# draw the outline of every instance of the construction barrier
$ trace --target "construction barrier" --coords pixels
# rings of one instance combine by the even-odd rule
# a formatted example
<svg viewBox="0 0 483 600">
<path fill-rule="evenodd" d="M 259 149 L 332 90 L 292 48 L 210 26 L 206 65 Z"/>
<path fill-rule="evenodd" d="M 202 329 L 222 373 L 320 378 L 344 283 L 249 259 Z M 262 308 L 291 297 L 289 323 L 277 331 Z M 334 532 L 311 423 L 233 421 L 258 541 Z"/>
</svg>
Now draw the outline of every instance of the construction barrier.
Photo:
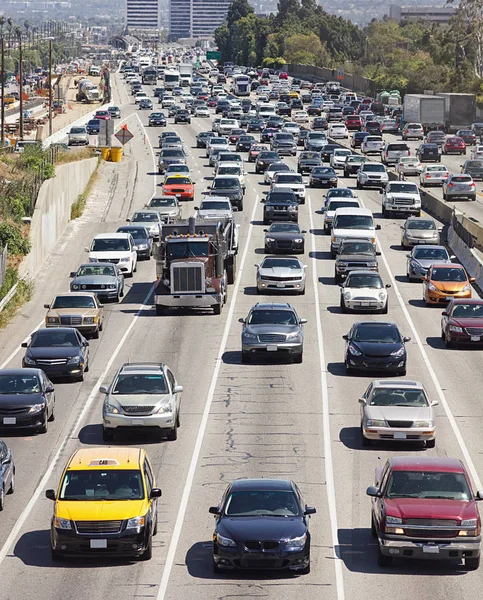
<svg viewBox="0 0 483 600">
<path fill-rule="evenodd" d="M 110 159 L 110 149 L 106 147 L 102 147 L 101 150 L 102 159 L 106 161 Z"/>
<path fill-rule="evenodd" d="M 111 162 L 120 162 L 122 158 L 123 151 L 122 147 L 112 147 L 110 151 Z"/>
</svg>

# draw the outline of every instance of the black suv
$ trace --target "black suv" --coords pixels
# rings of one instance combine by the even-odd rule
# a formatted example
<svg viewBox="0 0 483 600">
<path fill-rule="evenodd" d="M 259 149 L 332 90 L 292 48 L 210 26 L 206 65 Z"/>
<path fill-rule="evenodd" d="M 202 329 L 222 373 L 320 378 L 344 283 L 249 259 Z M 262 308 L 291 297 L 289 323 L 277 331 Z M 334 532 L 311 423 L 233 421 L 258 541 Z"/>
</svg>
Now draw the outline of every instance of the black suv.
<svg viewBox="0 0 483 600">
<path fill-rule="evenodd" d="M 378 271 L 378 266 L 375 248 L 371 241 L 366 239 L 346 239 L 341 242 L 339 253 L 336 255 L 334 276 L 336 283 L 340 283 L 347 275 L 351 270 Z"/>
<path fill-rule="evenodd" d="M 185 123 L 190 124 L 191 122 L 191 116 L 188 110 L 184 109 L 179 109 L 181 110 L 178 110 L 174 117 L 174 122 L 175 124 L 180 123 Z"/>
<path fill-rule="evenodd" d="M 437 162 L 441 162 L 441 157 L 439 147 L 436 143 L 424 143 L 419 146 L 416 151 L 416 154 L 420 162 L 430 162 L 432 161 Z"/>
<path fill-rule="evenodd" d="M 297 196 L 291 191 L 285 191 L 269 192 L 265 200 L 261 200 L 264 202 L 263 221 L 263 225 L 268 225 L 275 221 L 289 221 L 298 222 L 298 203 Z"/>
</svg>

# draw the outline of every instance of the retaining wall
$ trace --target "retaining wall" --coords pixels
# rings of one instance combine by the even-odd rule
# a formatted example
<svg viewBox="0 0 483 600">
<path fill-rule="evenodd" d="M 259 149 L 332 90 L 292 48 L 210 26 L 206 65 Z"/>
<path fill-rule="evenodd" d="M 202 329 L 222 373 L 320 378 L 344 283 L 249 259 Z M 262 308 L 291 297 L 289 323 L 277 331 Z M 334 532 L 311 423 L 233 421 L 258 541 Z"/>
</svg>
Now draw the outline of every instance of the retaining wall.
<svg viewBox="0 0 483 600">
<path fill-rule="evenodd" d="M 71 217 L 71 207 L 77 200 L 79 195 L 84 193 L 91 176 L 97 167 L 98 161 L 97 157 L 88 159 L 56 167 L 56 176 L 44 182 L 40 189 L 31 223 L 30 232 L 31 252 L 24 259 L 19 269 L 19 273 L 21 277 L 27 274 L 32 280 L 36 275 L 64 232 Z"/>
<path fill-rule="evenodd" d="M 287 64 L 285 67 L 290 76 L 315 82 L 336 81 L 336 71 L 328 68 L 311 65 Z M 374 81 L 362 76 L 345 73 L 344 77 L 340 82 L 342 86 L 357 92 L 362 92 L 368 95 L 375 96 L 376 92 L 376 85 Z"/>
</svg>

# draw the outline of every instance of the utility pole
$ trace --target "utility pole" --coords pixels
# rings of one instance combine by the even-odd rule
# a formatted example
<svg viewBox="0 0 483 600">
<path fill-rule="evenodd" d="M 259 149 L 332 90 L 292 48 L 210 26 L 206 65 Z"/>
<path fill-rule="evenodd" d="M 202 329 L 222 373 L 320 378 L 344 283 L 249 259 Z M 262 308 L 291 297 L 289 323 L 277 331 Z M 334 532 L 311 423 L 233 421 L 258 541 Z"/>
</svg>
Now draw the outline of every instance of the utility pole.
<svg viewBox="0 0 483 600">
<path fill-rule="evenodd" d="M 52 118 L 52 98 L 53 94 L 52 83 L 52 38 L 49 41 L 49 136 L 53 135 Z"/>
<path fill-rule="evenodd" d="M 22 38 L 20 32 L 19 37 L 19 73 L 20 95 L 20 109 L 19 122 L 20 130 L 19 134 L 20 140 L 23 140 L 24 128 L 23 102 L 23 79 L 22 56 Z"/>
<path fill-rule="evenodd" d="M 2 149 L 5 145 L 5 106 L 4 102 L 5 90 L 5 80 L 4 57 L 4 40 L 2 32 L 1 47 L 1 141 Z"/>
</svg>

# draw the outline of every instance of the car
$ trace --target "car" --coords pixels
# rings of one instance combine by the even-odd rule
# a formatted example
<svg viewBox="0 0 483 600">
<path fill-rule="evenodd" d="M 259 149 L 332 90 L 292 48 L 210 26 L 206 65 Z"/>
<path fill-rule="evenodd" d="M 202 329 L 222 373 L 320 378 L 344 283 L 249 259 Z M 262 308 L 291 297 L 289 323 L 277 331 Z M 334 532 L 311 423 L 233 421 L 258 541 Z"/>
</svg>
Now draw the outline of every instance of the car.
<svg viewBox="0 0 483 600">
<path fill-rule="evenodd" d="M 397 134 L 398 132 L 398 125 L 396 119 L 390 118 L 386 118 L 381 121 L 380 126 L 380 130 L 382 134 L 387 133 Z"/>
<path fill-rule="evenodd" d="M 143 449 L 116 447 L 94 447 L 77 449 L 68 460 L 61 476 L 57 490 L 47 488 L 45 496 L 54 502 L 50 531 L 51 558 L 56 561 L 66 556 L 126 557 L 148 561 L 152 556 L 152 539 L 158 530 L 157 501 L 162 491 L 157 487 L 153 469 L 147 453 Z"/>
<path fill-rule="evenodd" d="M 139 101 L 139 110 L 143 110 L 147 109 L 148 110 L 152 110 L 153 108 L 153 104 L 151 99 L 147 98 L 141 98 Z"/>
<path fill-rule="evenodd" d="M 305 204 L 305 184 L 301 175 L 290 171 L 283 171 L 281 172 L 277 170 L 273 174 L 271 182 L 271 191 L 281 191 L 290 190 L 294 192 L 300 204 Z M 266 174 L 267 176 L 268 171 L 267 169 Z"/>
<path fill-rule="evenodd" d="M 322 166 L 322 161 L 321 156 L 319 152 L 306 151 L 302 151 L 298 157 L 297 168 L 297 172 L 301 174 L 307 173 L 311 173 L 312 169 L 316 167 Z"/>
<path fill-rule="evenodd" d="M 316 187 L 337 187 L 338 183 L 338 179 L 337 174 L 332 167 L 318 166 L 313 168 L 310 174 L 309 183 L 309 187 L 313 188 Z"/>
<path fill-rule="evenodd" d="M 308 131 L 304 141 L 304 146 L 305 150 L 314 151 L 322 151 L 328 143 L 327 135 L 323 132 L 315 131 Z"/>
<path fill-rule="evenodd" d="M 69 130 L 68 137 L 68 146 L 82 145 L 87 146 L 89 145 L 89 135 L 85 126 L 74 126 Z"/>
<path fill-rule="evenodd" d="M 164 95 L 160 101 L 162 108 L 169 108 L 175 105 L 175 101 L 174 97 L 166 95 Z"/>
<path fill-rule="evenodd" d="M 183 145 L 181 139 L 177 133 L 172 131 L 163 131 L 158 137 L 159 147 L 162 148 L 164 144 L 171 140 L 171 142 L 174 140 L 179 143 L 181 148 Z M 211 137 L 215 134 L 211 133 Z"/>
<path fill-rule="evenodd" d="M 205 148 L 206 146 L 206 142 L 211 139 L 215 135 L 213 131 L 203 131 L 199 133 L 198 133 L 196 137 L 196 147 L 199 148 Z"/>
<path fill-rule="evenodd" d="M 94 117 L 95 119 L 104 120 L 110 120 L 111 118 L 110 112 L 107 110 L 99 110 L 95 112 Z"/>
<path fill-rule="evenodd" d="M 136 226 L 142 226 L 147 229 L 150 237 L 154 240 L 159 240 L 163 222 L 158 211 L 143 209 L 145 210 L 136 211 L 129 220 L 127 219 L 128 222 Z"/>
<path fill-rule="evenodd" d="M 483 300 L 478 298 L 472 299 L 460 299 L 454 298 L 450 302 L 447 308 L 442 312 L 441 325 L 441 336 L 444 341 L 447 348 L 450 348 L 460 344 L 474 345 L 479 344 L 483 341 Z"/>
<path fill-rule="evenodd" d="M 288 164 L 282 162 L 277 152 L 269 151 L 262 151 L 257 157 L 255 163 L 255 171 L 257 174 L 262 173 L 264 174 L 264 183 L 269 184 L 275 172 L 289 171 L 291 170 Z"/>
<path fill-rule="evenodd" d="M 416 155 L 420 162 L 441 162 L 441 156 L 438 144 L 432 143 L 424 143 L 417 147 Z"/>
<path fill-rule="evenodd" d="M 465 143 L 468 146 L 472 146 L 470 145 L 476 146 L 477 141 L 477 137 L 474 131 L 470 129 L 469 130 L 465 129 L 461 129 L 456 132 L 456 136 L 462 138 Z"/>
<path fill-rule="evenodd" d="M 52 302 L 43 306 L 48 310 L 45 319 L 45 328 L 53 328 L 63 326 L 71 326 L 81 331 L 84 335 L 88 334 L 97 339 L 103 328 L 104 316 L 103 306 L 99 301 L 96 294 L 92 292 L 82 291 L 73 292 L 56 295 Z"/>
<path fill-rule="evenodd" d="M 357 322 L 353 324 L 348 334 L 344 335 L 345 345 L 344 362 L 347 374 L 352 374 L 366 372 L 383 371 L 388 374 L 393 374 L 401 376 L 406 376 L 406 365 L 407 357 L 405 345 L 411 338 L 402 336 L 396 324 L 388 322 L 366 321 L 368 322 Z"/>
<path fill-rule="evenodd" d="M 476 185 L 470 175 L 449 174 L 449 175 L 445 181 L 444 179 L 442 188 L 443 200 L 449 200 L 461 198 L 466 198 L 471 201 L 476 201 Z"/>
<path fill-rule="evenodd" d="M 89 371 L 89 343 L 79 331 L 72 327 L 60 327 L 53 329 L 37 329 L 30 337 L 29 341 L 22 342 L 21 347 L 27 349 L 21 363 L 23 368 L 36 368 L 41 369 L 49 379 L 62 378 L 77 381 L 83 381 L 85 372 Z"/>
<path fill-rule="evenodd" d="M 362 153 L 366 155 L 371 154 L 382 154 L 384 147 L 384 142 L 382 136 L 378 135 L 373 135 L 371 134 L 364 138 L 362 142 L 360 147 Z"/>
<path fill-rule="evenodd" d="M 470 157 L 473 160 L 482 160 L 483 158 L 483 145 L 478 143 L 472 151 Z"/>
<path fill-rule="evenodd" d="M 285 132 L 291 133 L 297 139 L 300 134 L 301 129 L 298 123 L 288 121 L 286 122 L 285 122 L 282 130 Z"/>
<path fill-rule="evenodd" d="M 339 251 L 336 257 L 334 267 L 334 278 L 336 283 L 341 283 L 352 271 L 373 272 L 378 272 L 377 254 L 373 242 L 367 239 L 348 238 L 342 241 L 340 245 Z M 357 202 L 355 201 L 342 201 L 334 200 L 329 203 L 338 203 Z"/>
<path fill-rule="evenodd" d="M 440 149 L 444 143 L 446 136 L 446 134 L 442 131 L 437 130 L 433 130 L 428 132 L 425 137 L 424 140 L 425 143 L 437 144 Z"/>
<path fill-rule="evenodd" d="M 406 158 L 410 156 L 410 151 L 409 147 L 406 143 L 396 142 L 386 143 L 381 149 L 381 161 L 386 165 L 394 164 L 398 164 L 401 158 Z"/>
<path fill-rule="evenodd" d="M 315 117 L 312 122 L 312 130 L 317 131 L 323 131 L 328 130 L 329 125 L 326 117 Z"/>
<path fill-rule="evenodd" d="M 321 155 L 323 162 L 330 162 L 331 157 L 333 153 L 336 149 L 338 149 L 342 148 L 340 145 L 335 143 L 336 144 L 327 144 L 322 147 L 321 151 Z"/>
<path fill-rule="evenodd" d="M 451 264 L 456 257 L 449 254 L 445 246 L 429 245 L 417 245 L 412 248 L 411 253 L 407 255 L 407 264 L 406 273 L 409 281 L 421 281 L 423 276 L 426 276 L 428 270 L 434 263 L 443 264 Z"/>
<path fill-rule="evenodd" d="M 348 129 L 344 123 L 334 123 L 329 126 L 328 136 L 333 139 L 349 139 L 349 134 Z"/>
<path fill-rule="evenodd" d="M 357 189 L 362 189 L 368 187 L 385 187 L 389 180 L 389 177 L 386 168 L 383 164 L 376 162 L 367 162 L 362 164 L 357 172 L 357 184 L 356 182 Z"/>
<path fill-rule="evenodd" d="M 409 217 L 401 227 L 402 231 L 401 236 L 401 245 L 403 249 L 410 248 L 416 245 L 428 244 L 433 245 L 439 245 L 440 241 L 440 232 L 442 228 L 438 227 L 433 219 L 428 217 Z"/>
<path fill-rule="evenodd" d="M 95 135 L 99 134 L 100 128 L 100 120 L 98 119 L 91 119 L 87 122 L 86 126 L 86 130 L 89 135 Z"/>
<path fill-rule="evenodd" d="M 256 160 L 259 154 L 264 151 L 269 151 L 269 148 L 265 145 L 259 144 L 255 144 L 250 147 L 250 149 L 248 153 L 248 162 L 256 162 Z"/>
<path fill-rule="evenodd" d="M 292 118 L 294 122 L 298 124 L 301 123 L 309 123 L 309 120 L 310 121 L 308 112 L 305 110 L 297 110 L 292 113 Z"/>
<path fill-rule="evenodd" d="M 349 271 L 346 276 L 345 281 L 341 283 L 340 300 L 340 310 L 344 313 L 350 310 L 373 312 L 379 312 L 386 315 L 388 311 L 388 303 L 387 288 L 392 287 L 388 284 L 384 285 L 381 276 L 374 270 L 367 271 L 354 269 Z"/>
<path fill-rule="evenodd" d="M 374 442 L 423 443 L 426 448 L 434 448 L 436 443 L 435 430 L 435 418 L 433 407 L 438 404 L 437 400 L 430 400 L 422 382 L 407 380 L 388 381 L 384 380 L 376 380 L 371 382 L 365 392 L 359 399 L 361 418 L 361 424 L 362 446 L 369 446 Z"/>
<path fill-rule="evenodd" d="M 395 180 L 388 182 L 384 189 L 380 187 L 380 192 L 382 195 L 382 211 L 384 218 L 396 214 L 411 214 L 419 217 L 421 213 L 422 203 L 419 188 L 414 182 Z"/>
<path fill-rule="evenodd" d="M 100 298 L 112 299 L 118 302 L 124 295 L 124 276 L 118 266 L 104 262 L 82 264 L 76 271 L 69 273 L 72 280 L 70 284 L 70 292 L 76 292 L 85 290 L 97 295 Z"/>
<path fill-rule="evenodd" d="M 186 155 L 183 149 L 178 147 L 179 148 L 163 148 L 159 154 L 158 165 L 158 174 L 164 174 L 168 166 L 174 164 L 186 163 Z"/>
<path fill-rule="evenodd" d="M 272 137 L 270 143 L 271 149 L 278 152 L 279 156 L 285 155 L 292 156 L 296 156 L 297 150 L 297 144 L 294 136 L 290 133 L 285 132 L 281 132 L 276 134 Z"/>
<path fill-rule="evenodd" d="M 296 253 L 304 253 L 305 249 L 305 235 L 306 231 L 301 229 L 298 223 L 280 222 L 272 222 L 269 229 L 264 229 L 265 235 L 264 247 L 265 253 L 275 253 L 280 252 L 293 254 Z"/>
<path fill-rule="evenodd" d="M 212 196 L 224 197 L 230 200 L 232 207 L 238 211 L 243 211 L 243 202 L 244 190 L 241 184 L 239 176 L 225 175 L 218 175 L 214 177 L 208 192 Z"/>
<path fill-rule="evenodd" d="M 364 124 L 364 131 L 366 131 L 370 133 L 371 134 L 376 134 L 378 135 L 382 133 L 381 128 L 381 124 L 379 121 L 375 120 L 366 120 Z"/>
<path fill-rule="evenodd" d="M 191 172 L 189 166 L 184 164 L 171 163 L 166 169 L 164 176 L 163 185 L 167 178 L 179 175 L 191 177 Z"/>
<path fill-rule="evenodd" d="M 229 199 L 225 197 L 220 197 L 216 198 L 210 195 L 210 197 L 203 199 L 199 207 L 195 207 L 196 213 L 196 218 L 201 220 L 204 219 L 210 220 L 217 219 L 233 218 L 233 211 L 231 203 Z"/>
<path fill-rule="evenodd" d="M 298 221 L 298 200 L 295 194 L 291 191 L 285 190 L 287 191 L 270 191 L 262 202 L 264 203 L 263 214 L 263 224 L 268 225 L 275 221 L 291 221 L 297 223 Z"/>
<path fill-rule="evenodd" d="M 194 112 L 194 116 L 200 118 L 210 118 L 210 112 L 207 106 L 199 106 L 195 108 Z"/>
<path fill-rule="evenodd" d="M 483 158 L 478 160 L 469 160 L 465 161 L 461 168 L 461 173 L 466 175 L 470 175 L 472 177 L 473 181 L 478 179 L 483 181 Z"/>
<path fill-rule="evenodd" d="M 165 115 L 161 112 L 154 112 L 149 115 L 148 122 L 148 126 L 161 126 L 166 127 L 167 123 L 167 120 Z"/>
<path fill-rule="evenodd" d="M 477 138 L 479 137 L 481 142 L 481 138 L 483 134 L 483 123 L 479 122 L 480 123 L 474 123 L 471 125 L 471 129 L 475 134 Z"/>
<path fill-rule="evenodd" d="M 362 121 L 359 115 L 347 115 L 345 119 L 345 125 L 349 132 L 350 131 L 360 131 L 362 127 Z"/>
<path fill-rule="evenodd" d="M 429 165 L 424 167 L 421 171 L 420 176 L 420 183 L 421 187 L 438 186 L 442 186 L 444 182 L 449 176 L 449 170 L 443 165 Z"/>
<path fill-rule="evenodd" d="M 185 109 L 179 109 L 174 116 L 174 123 L 177 124 L 181 123 L 190 124 L 191 122 L 191 115 L 189 111 Z"/>
<path fill-rule="evenodd" d="M 181 209 L 178 198 L 176 196 L 168 195 L 159 196 L 155 196 L 146 204 L 146 208 L 159 212 L 163 223 L 173 221 L 181 217 Z"/>
<path fill-rule="evenodd" d="M 317 509 L 305 505 L 302 494 L 293 481 L 263 478 L 261 479 L 238 479 L 231 483 L 225 491 L 218 506 L 209 507 L 209 513 L 215 515 L 215 526 L 212 545 L 213 569 L 216 574 L 232 570 L 257 569 L 269 570 L 284 569 L 301 575 L 310 573 L 310 545 L 309 518 Z"/>
<path fill-rule="evenodd" d="M 41 368 L 0 369 L 0 428 L 7 431 L 19 429 L 33 430 L 42 434 L 47 433 L 49 422 L 55 421 L 55 392 L 53 384 Z M 14 492 L 15 467 L 11 453 L 6 448 L 4 441 L 0 439 L 0 511 L 4 509 L 5 494 Z"/>
<path fill-rule="evenodd" d="M 218 149 L 221 151 L 229 152 L 230 151 L 228 138 L 224 137 L 217 136 L 211 138 L 206 144 L 206 153 L 205 155 L 208 159 L 213 150 Z"/>
<path fill-rule="evenodd" d="M 242 164 L 238 162 L 223 162 L 219 162 L 218 166 L 215 172 L 215 178 L 218 176 L 227 175 L 237 177 L 239 181 L 244 193 L 245 193 L 246 189 L 246 180 L 245 178 L 246 172 L 245 172 Z"/>
<path fill-rule="evenodd" d="M 84 251 L 89 252 L 89 262 L 93 263 L 102 262 L 108 262 L 117 265 L 120 270 L 130 277 L 132 277 L 137 268 L 137 252 L 135 248 L 134 240 L 130 234 L 122 233 L 104 233 L 95 235 L 90 247 L 86 247 Z"/>
<path fill-rule="evenodd" d="M 194 183 L 189 175 L 183 174 L 171 174 L 166 176 L 163 185 L 163 196 L 174 196 L 179 200 L 185 200 L 190 201 L 194 200 Z"/>
<path fill-rule="evenodd" d="M 345 165 L 346 160 L 352 153 L 351 149 L 341 148 L 336 148 L 331 155 L 330 160 L 330 166 L 335 169 L 343 169 Z"/>
<path fill-rule="evenodd" d="M 250 118 L 252 119 L 248 122 L 247 131 L 249 133 L 256 132 L 260 132 L 264 129 L 265 125 L 265 121 L 263 119 L 259 118 Z"/>
<path fill-rule="evenodd" d="M 362 143 L 364 139 L 370 135 L 368 132 L 356 131 L 351 137 L 350 145 L 352 149 L 359 148 L 360 148 Z"/>
<path fill-rule="evenodd" d="M 273 136 L 279 132 L 280 131 L 276 128 L 272 127 L 265 127 L 261 133 L 260 136 L 260 141 L 264 143 L 270 143 Z"/>
<path fill-rule="evenodd" d="M 431 457 L 418 455 L 392 457 L 376 468 L 375 484 L 367 488 L 366 493 L 371 499 L 371 535 L 377 542 L 377 562 L 379 567 L 390 567 L 394 558 L 456 561 L 464 559 L 466 571 L 475 570 L 480 566 L 481 521 L 476 502 L 483 498 L 483 492 L 473 493 L 468 473 L 460 460 L 447 457 Z"/>
<path fill-rule="evenodd" d="M 280 291 L 291 291 L 304 295 L 306 282 L 305 271 L 306 265 L 303 265 L 296 257 L 265 257 L 260 264 L 256 265 L 257 271 L 257 293 Z"/>
<path fill-rule="evenodd" d="M 466 145 L 463 139 L 459 137 L 454 136 L 450 136 L 445 139 L 444 145 L 443 143 L 442 148 L 442 154 L 453 154 L 466 155 Z"/>
<path fill-rule="evenodd" d="M 255 136 L 242 134 L 238 136 L 235 148 L 237 152 L 249 152 L 252 147 L 256 144 Z"/>
<path fill-rule="evenodd" d="M 419 123 L 408 123 L 403 126 L 401 133 L 403 142 L 410 139 L 417 139 L 424 140 L 424 131 L 423 126 Z"/>
<path fill-rule="evenodd" d="M 153 239 L 150 235 L 147 227 L 139 225 L 128 225 L 126 226 L 122 226 L 117 229 L 117 233 L 127 233 L 131 235 L 134 241 L 138 259 L 145 258 L 143 259 L 149 260 L 151 256 L 153 248 Z"/>
<path fill-rule="evenodd" d="M 426 306 L 433 304 L 445 304 L 449 302 L 454 298 L 463 298 L 467 299 L 472 297 L 472 288 L 471 284 L 475 282 L 475 277 L 469 277 L 464 267 L 460 264 L 455 263 L 449 264 L 433 263 L 429 268 L 426 275 L 422 276 L 423 284 L 423 301 Z"/>
<path fill-rule="evenodd" d="M 303 363 L 303 356 L 304 338 L 302 325 L 306 323 L 306 319 L 300 319 L 295 310 L 290 304 L 274 303 L 258 303 L 251 308 L 247 317 L 238 319 L 243 325 L 241 337 L 242 347 L 242 363 L 248 363 L 255 355 L 284 356 L 290 358 L 296 363 Z"/>
<path fill-rule="evenodd" d="M 107 109 L 110 115 L 111 119 L 120 118 L 121 118 L 121 111 L 119 107 L 115 106 L 111 106 Z"/>
<path fill-rule="evenodd" d="M 183 388 L 177 381 L 171 369 L 163 363 L 142 363 L 130 362 L 122 365 L 117 372 L 110 386 L 100 386 L 100 392 L 105 395 L 102 412 L 103 422 L 103 441 L 112 441 L 117 432 L 143 430 L 151 428 L 161 436 L 173 442 L 177 439 L 180 422 L 181 396 Z"/>
</svg>

